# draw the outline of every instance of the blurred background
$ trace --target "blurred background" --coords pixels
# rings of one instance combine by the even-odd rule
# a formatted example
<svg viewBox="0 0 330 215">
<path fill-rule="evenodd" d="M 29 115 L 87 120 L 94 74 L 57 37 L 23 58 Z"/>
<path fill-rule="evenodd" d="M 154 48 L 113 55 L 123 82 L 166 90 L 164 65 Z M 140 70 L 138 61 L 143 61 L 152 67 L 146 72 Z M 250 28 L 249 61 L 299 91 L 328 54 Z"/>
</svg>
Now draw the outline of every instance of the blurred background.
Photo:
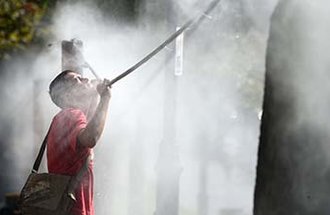
<svg viewBox="0 0 330 215">
<path fill-rule="evenodd" d="M 182 49 L 179 53 L 173 43 L 129 76 L 112 86 L 112 97 L 106 127 L 101 139 L 95 149 L 95 205 L 97 214 L 136 215 L 145 214 L 218 215 L 252 214 L 252 207 L 255 182 L 259 130 L 264 83 L 265 57 L 270 19 L 277 0 L 223 0 L 197 28 L 188 29 L 183 36 Z M 31 169 L 35 158 L 52 118 L 59 110 L 51 101 L 48 95 L 48 84 L 62 69 L 62 41 L 76 38 L 83 42 L 82 50 L 85 59 L 101 77 L 111 79 L 127 69 L 156 47 L 189 19 L 204 11 L 210 1 L 184 0 L 177 1 L 143 0 L 67 0 L 47 1 L 0 0 L 0 194 L 1 207 L 7 207 L 13 194 L 20 191 Z M 94 78 L 86 67 L 83 72 L 86 77 Z M 45 158 L 42 171 L 47 171 Z"/>
</svg>

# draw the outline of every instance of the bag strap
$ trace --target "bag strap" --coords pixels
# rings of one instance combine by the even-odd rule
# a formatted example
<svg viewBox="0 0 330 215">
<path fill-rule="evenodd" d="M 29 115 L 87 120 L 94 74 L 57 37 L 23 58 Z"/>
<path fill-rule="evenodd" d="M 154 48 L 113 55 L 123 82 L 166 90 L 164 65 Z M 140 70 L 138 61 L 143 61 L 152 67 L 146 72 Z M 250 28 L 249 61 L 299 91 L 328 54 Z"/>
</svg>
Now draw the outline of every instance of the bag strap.
<svg viewBox="0 0 330 215">
<path fill-rule="evenodd" d="M 48 137 L 51 127 L 52 126 L 50 126 L 47 132 L 46 136 L 45 136 L 41 146 L 39 152 L 35 161 L 33 167 L 31 171 L 31 173 L 38 173 L 38 172 L 41 162 L 46 146 Z"/>
<path fill-rule="evenodd" d="M 51 124 L 50 126 L 40 148 L 39 152 L 33 166 L 32 173 L 38 173 L 39 168 L 41 163 L 42 158 L 46 148 L 48 136 L 50 132 L 51 128 Z M 72 126 L 69 130 L 67 130 L 63 136 L 62 135 L 61 139 L 67 136 L 75 127 L 76 126 Z"/>
<path fill-rule="evenodd" d="M 38 173 L 38 172 L 41 162 L 43 155 L 44 154 L 47 143 L 48 136 L 50 132 L 51 128 L 51 126 L 50 126 L 45 137 L 41 146 L 38 154 L 33 166 L 31 173 Z M 84 167 L 86 166 L 87 168 L 90 161 L 90 154 L 86 159 L 85 165 L 82 166 L 82 167 L 77 174 L 77 176 L 79 175 L 83 175 L 84 171 L 88 169 Z M 63 138 L 69 134 L 74 128 L 76 126 L 73 126 L 64 134 L 62 138 Z"/>
<path fill-rule="evenodd" d="M 92 158 L 92 157 L 91 153 L 86 159 L 85 163 L 83 165 L 79 171 L 76 175 L 77 176 L 73 177 L 68 186 L 67 195 L 75 201 L 76 201 L 75 194 L 74 196 L 74 191 L 75 191 L 79 183 L 80 182 L 81 182 L 85 173 L 86 172 L 87 172 L 89 164 Z"/>
<path fill-rule="evenodd" d="M 85 173 L 86 172 L 87 172 L 89 164 L 92 158 L 92 157 L 91 153 L 86 159 L 85 162 L 82 166 L 78 172 L 75 177 L 72 178 L 68 187 L 68 191 L 67 194 L 74 200 L 76 200 L 74 194 L 74 192 L 77 186 L 82 179 Z M 39 152 L 33 166 L 31 173 L 38 173 L 38 172 L 41 162 L 47 143 L 48 136 L 50 132 L 51 128 L 51 126 L 50 126 L 40 148 Z M 75 128 L 73 127 L 67 131 L 63 137 L 63 138 L 68 135 L 67 134 Z"/>
</svg>

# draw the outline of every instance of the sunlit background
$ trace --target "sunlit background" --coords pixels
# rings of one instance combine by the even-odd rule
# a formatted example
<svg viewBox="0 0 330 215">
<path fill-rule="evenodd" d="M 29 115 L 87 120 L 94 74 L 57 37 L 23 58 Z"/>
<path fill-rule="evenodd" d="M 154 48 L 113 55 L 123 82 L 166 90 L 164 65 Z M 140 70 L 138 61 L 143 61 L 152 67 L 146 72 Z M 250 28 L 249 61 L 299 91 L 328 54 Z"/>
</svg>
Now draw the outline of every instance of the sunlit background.
<svg viewBox="0 0 330 215">
<path fill-rule="evenodd" d="M 270 17 L 277 0 L 223 0 L 196 29 L 188 29 L 184 35 L 183 60 L 183 75 L 174 76 L 174 45 L 170 45 L 132 74 L 121 80 L 112 87 L 112 97 L 106 127 L 101 139 L 95 149 L 95 205 L 97 214 L 136 215 L 154 214 L 157 210 L 159 185 L 163 171 L 177 175 L 178 213 L 184 215 L 218 215 L 251 214 L 256 173 L 257 151 L 264 81 L 265 55 Z M 82 41 L 84 57 L 101 77 L 111 79 L 127 69 L 155 48 L 188 19 L 202 12 L 210 1 L 185 0 L 175 1 L 146 0 L 134 1 L 97 1 L 77 0 L 43 4 L 31 8 L 40 12 L 40 20 L 36 17 L 36 39 L 22 43 L 17 39 L 18 46 L 9 46 L 1 53 L 0 112 L 0 192 L 2 203 L 6 192 L 19 192 L 31 168 L 37 152 L 53 116 L 59 111 L 48 97 L 48 85 L 54 76 L 61 71 L 61 41 L 76 38 Z M 12 17 L 3 16 L 1 22 L 16 19 Z M 86 68 L 83 75 L 94 78 Z M 16 40 L 14 35 L 0 39 Z M 24 9 L 28 1 L 21 1 Z M 4 32 L 12 30 L 3 28 Z"/>
</svg>

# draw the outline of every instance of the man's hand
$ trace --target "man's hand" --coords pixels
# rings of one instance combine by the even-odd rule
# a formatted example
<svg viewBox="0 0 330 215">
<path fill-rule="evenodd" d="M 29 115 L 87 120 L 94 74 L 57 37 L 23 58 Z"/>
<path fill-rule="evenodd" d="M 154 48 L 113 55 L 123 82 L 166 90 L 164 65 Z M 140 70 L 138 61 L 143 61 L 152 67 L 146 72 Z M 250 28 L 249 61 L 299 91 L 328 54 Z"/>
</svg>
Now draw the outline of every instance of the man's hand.
<svg viewBox="0 0 330 215">
<path fill-rule="evenodd" d="M 97 86 L 97 91 L 101 97 L 102 98 L 111 98 L 110 85 L 110 81 L 108 79 L 104 79 L 103 82 L 99 83 Z"/>
</svg>

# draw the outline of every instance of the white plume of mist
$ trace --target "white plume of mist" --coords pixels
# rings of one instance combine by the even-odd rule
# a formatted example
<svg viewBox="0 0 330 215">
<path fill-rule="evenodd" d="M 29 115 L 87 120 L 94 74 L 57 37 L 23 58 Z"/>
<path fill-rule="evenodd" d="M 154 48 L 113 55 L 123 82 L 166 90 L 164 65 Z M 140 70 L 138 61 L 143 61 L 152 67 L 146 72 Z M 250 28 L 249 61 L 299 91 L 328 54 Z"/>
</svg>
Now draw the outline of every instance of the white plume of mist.
<svg viewBox="0 0 330 215">
<path fill-rule="evenodd" d="M 259 19 L 268 20 L 276 0 L 269 1 L 245 0 L 243 6 L 252 19 L 252 30 L 238 34 L 231 24 L 236 20 L 231 11 L 232 1 L 223 0 L 213 12 L 211 20 L 205 20 L 186 42 L 184 53 L 184 75 L 179 79 L 177 97 L 177 138 L 183 171 L 180 182 L 180 214 L 198 214 L 199 176 L 199 167 L 202 154 L 200 150 L 205 142 L 208 148 L 206 153 L 208 164 L 206 172 L 208 177 L 206 194 L 208 198 L 209 215 L 215 215 L 223 211 L 237 210 L 244 214 L 251 214 L 259 127 L 256 112 L 260 110 L 263 81 L 264 59 L 267 38 L 268 22 Z M 133 151 L 138 150 L 141 154 L 137 155 L 140 162 L 142 207 L 143 214 L 153 214 L 155 209 L 156 163 L 158 156 L 159 145 L 163 139 L 163 114 L 167 107 L 164 107 L 164 72 L 174 72 L 163 70 L 164 58 L 169 52 L 165 49 L 137 71 L 115 84 L 112 89 L 112 97 L 106 127 L 100 141 L 95 149 L 95 192 L 96 212 L 100 214 L 129 214 L 130 177 L 129 166 Z M 115 20 L 105 20 L 98 9 L 91 3 L 68 3 L 59 5 L 55 13 L 53 29 L 55 36 L 52 41 L 54 45 L 38 55 L 32 65 L 34 79 L 43 79 L 43 92 L 40 98 L 43 104 L 45 131 L 52 117 L 58 110 L 51 102 L 47 94 L 48 84 L 60 71 L 60 41 L 75 38 L 82 40 L 84 44 L 84 57 L 100 76 L 111 79 L 120 74 L 143 57 L 170 34 L 160 19 L 151 20 L 150 14 L 157 14 L 155 2 L 146 0 L 143 7 L 147 8 L 144 14 L 139 15 L 141 23 L 122 25 L 118 25 Z M 178 12 L 182 12 L 185 19 L 207 7 L 207 1 L 184 1 L 172 2 Z M 33 81 L 30 77 L 28 90 L 18 83 L 23 92 L 31 90 Z M 246 96 L 257 97 L 249 104 L 245 104 Z M 255 107 L 255 111 L 242 111 L 251 107 Z M 33 115 L 29 115 L 28 122 L 32 122 Z M 86 76 L 93 77 L 86 69 Z M 29 143 L 23 146 L 29 149 Z"/>
</svg>

